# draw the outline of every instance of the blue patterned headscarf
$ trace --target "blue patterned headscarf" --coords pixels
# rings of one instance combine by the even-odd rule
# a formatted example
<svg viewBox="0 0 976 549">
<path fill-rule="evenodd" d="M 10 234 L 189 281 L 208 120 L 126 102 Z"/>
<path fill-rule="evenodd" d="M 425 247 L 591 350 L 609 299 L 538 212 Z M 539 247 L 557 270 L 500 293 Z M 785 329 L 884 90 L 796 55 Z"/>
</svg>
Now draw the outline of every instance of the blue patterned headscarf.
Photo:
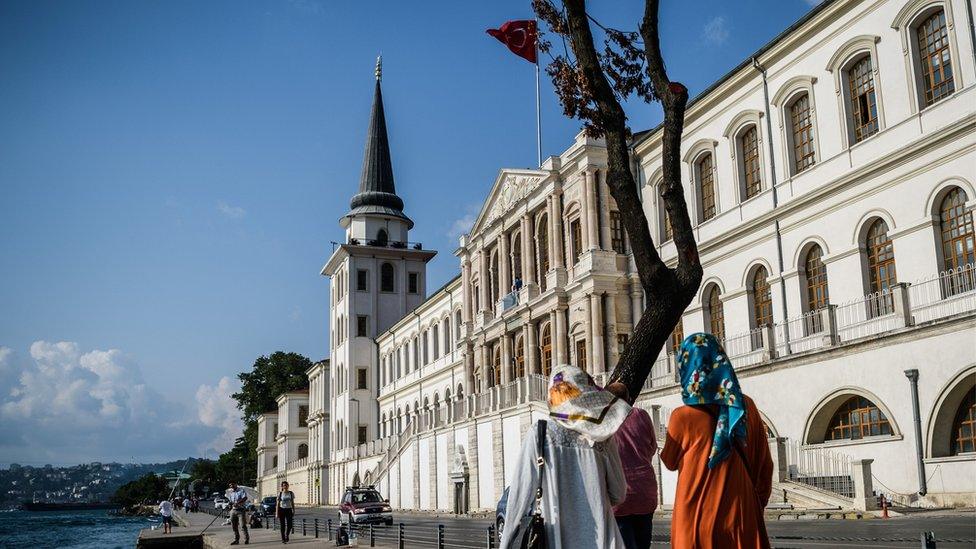
<svg viewBox="0 0 976 549">
<path fill-rule="evenodd" d="M 745 402 L 733 368 L 724 350 L 713 334 L 695 333 L 685 338 L 681 345 L 678 360 L 679 373 L 682 387 L 682 400 L 686 405 L 695 406 L 718 405 L 718 415 L 707 467 L 714 468 L 731 454 L 734 437 L 740 439 L 742 446 L 746 441 Z"/>
</svg>

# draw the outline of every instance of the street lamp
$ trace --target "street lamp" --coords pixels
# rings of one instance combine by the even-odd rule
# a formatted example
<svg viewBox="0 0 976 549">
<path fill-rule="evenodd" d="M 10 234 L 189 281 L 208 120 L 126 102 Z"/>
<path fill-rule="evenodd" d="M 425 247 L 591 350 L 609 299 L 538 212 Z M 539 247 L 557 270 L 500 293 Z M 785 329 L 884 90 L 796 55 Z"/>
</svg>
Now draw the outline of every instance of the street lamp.
<svg viewBox="0 0 976 549">
<path fill-rule="evenodd" d="M 358 399 L 350 397 L 349 400 L 355 403 L 357 412 L 356 416 L 356 420 L 358 420 L 354 423 L 356 430 L 355 446 L 356 466 L 356 473 L 355 477 L 358 482 L 360 478 L 359 473 L 359 453 L 358 449 L 359 443 L 359 436 L 358 438 L 359 429 L 360 409 L 359 407 L 360 403 Z"/>
</svg>

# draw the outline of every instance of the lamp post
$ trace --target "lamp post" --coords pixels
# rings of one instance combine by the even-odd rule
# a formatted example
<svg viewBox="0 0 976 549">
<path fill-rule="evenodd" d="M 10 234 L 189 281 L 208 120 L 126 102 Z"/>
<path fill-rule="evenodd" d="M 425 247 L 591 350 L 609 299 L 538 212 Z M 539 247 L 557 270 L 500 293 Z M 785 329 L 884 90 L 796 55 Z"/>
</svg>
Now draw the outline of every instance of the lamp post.
<svg viewBox="0 0 976 549">
<path fill-rule="evenodd" d="M 357 410 L 356 419 L 357 420 L 354 424 L 356 429 L 355 447 L 356 465 L 356 473 L 355 477 L 358 481 L 360 480 L 359 471 L 359 438 L 358 436 L 359 430 L 360 408 L 359 410 L 360 401 L 355 398 L 349 398 L 349 401 L 356 404 L 356 412 Z"/>
</svg>

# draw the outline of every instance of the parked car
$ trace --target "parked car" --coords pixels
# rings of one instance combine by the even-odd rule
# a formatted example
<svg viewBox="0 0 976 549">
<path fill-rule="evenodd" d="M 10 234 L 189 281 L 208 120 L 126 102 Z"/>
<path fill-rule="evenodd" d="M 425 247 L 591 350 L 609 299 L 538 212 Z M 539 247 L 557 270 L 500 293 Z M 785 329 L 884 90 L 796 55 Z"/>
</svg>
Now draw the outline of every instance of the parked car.
<svg viewBox="0 0 976 549">
<path fill-rule="evenodd" d="M 384 499 L 373 486 L 364 487 L 347 487 L 340 502 L 339 517 L 340 523 L 356 524 L 361 523 L 384 523 L 388 525 L 393 525 L 392 510 L 388 500 Z"/>
<path fill-rule="evenodd" d="M 276 508 L 277 496 L 266 496 L 261 501 L 260 506 L 264 513 L 268 515 L 275 514 Z"/>
<path fill-rule="evenodd" d="M 230 508 L 229 500 L 221 496 L 217 496 L 214 500 L 214 505 L 215 509 L 222 510 L 226 510 Z"/>
<path fill-rule="evenodd" d="M 509 495 L 509 487 L 506 487 L 496 507 L 496 537 L 500 543 L 502 533 L 505 523 L 505 517 L 507 509 L 507 502 Z"/>
</svg>

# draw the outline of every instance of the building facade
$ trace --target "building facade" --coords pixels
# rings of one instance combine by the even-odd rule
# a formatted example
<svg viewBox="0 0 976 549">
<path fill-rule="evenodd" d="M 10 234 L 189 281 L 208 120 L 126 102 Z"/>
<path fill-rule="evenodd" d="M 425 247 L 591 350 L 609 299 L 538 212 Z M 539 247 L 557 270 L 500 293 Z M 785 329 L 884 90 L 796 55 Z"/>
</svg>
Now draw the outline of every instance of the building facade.
<svg viewBox="0 0 976 549">
<path fill-rule="evenodd" d="M 976 257 L 972 213 L 976 200 L 976 63 L 965 0 L 836 0 L 823 3 L 689 103 L 682 146 L 685 191 L 705 273 L 699 294 L 686 311 L 668 347 L 654 365 L 637 404 L 650 410 L 662 436 L 669 410 L 681 405 L 672 352 L 684 335 L 704 330 L 720 336 L 744 388 L 759 406 L 777 463 L 777 485 L 791 502 L 811 501 L 869 509 L 875 493 L 911 505 L 976 505 Z M 545 415 L 545 377 L 555 364 L 572 363 L 605 381 L 645 304 L 617 209 L 605 183 L 606 157 L 602 142 L 580 135 L 564 153 L 547 159 L 538 170 L 501 170 L 471 231 L 459 239 L 459 276 L 425 298 L 425 264 L 434 254 L 407 238 L 412 225 L 394 188 L 378 78 L 362 179 L 350 212 L 340 223 L 347 233 L 321 272 L 331 279 L 331 385 L 316 397 L 330 414 L 321 425 L 327 501 L 335 504 L 347 484 L 375 483 L 397 508 L 456 511 L 492 509 L 510 478 L 523 435 L 534 418 Z M 660 195 L 660 131 L 652 130 L 634 136 L 635 169 L 649 227 L 664 261 L 677 261 Z M 661 471 L 662 503 L 670 505 L 676 476 Z"/>
</svg>

